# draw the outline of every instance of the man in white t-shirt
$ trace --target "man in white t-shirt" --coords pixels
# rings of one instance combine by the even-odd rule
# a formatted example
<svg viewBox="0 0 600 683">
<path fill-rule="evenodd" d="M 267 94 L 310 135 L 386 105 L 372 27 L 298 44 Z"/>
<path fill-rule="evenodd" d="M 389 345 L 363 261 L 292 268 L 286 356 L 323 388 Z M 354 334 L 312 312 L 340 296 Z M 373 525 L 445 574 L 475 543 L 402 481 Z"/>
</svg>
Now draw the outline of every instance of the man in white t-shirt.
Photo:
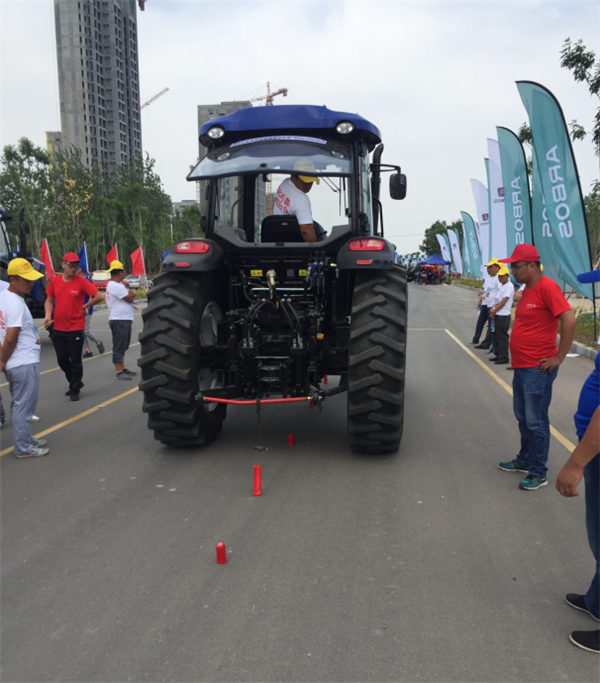
<svg viewBox="0 0 600 683">
<path fill-rule="evenodd" d="M 311 205 L 308 195 L 314 183 L 319 184 L 319 178 L 306 173 L 316 172 L 313 163 L 308 159 L 299 159 L 294 168 L 303 174 L 295 174 L 283 181 L 276 192 L 274 204 L 274 215 L 287 215 L 296 217 L 300 227 L 300 231 L 305 242 L 316 242 L 317 238 L 313 224 Z"/>
<path fill-rule="evenodd" d="M 30 423 L 38 401 L 40 381 L 39 361 L 40 357 L 40 343 L 38 331 L 33 322 L 32 316 L 23 298 L 30 293 L 36 280 L 42 278 L 43 274 L 36 271 L 26 259 L 16 258 L 9 262 L 7 272 L 9 279 L 9 287 L 0 292 L 0 372 L 4 372 L 9 384 L 11 396 L 11 419 L 13 430 L 15 457 L 20 458 L 41 457 L 47 455 L 46 440 L 33 438 L 30 431 Z"/>
<path fill-rule="evenodd" d="M 131 291 L 123 284 L 126 274 L 123 264 L 115 259 L 111 262 L 109 270 L 111 277 L 106 289 L 106 300 L 109 310 L 109 325 L 111 329 L 113 341 L 113 349 L 112 360 L 115 366 L 116 373 L 115 378 L 121 380 L 129 380 L 138 373 L 125 369 L 124 358 L 125 352 L 129 347 L 134 316 L 133 302 L 135 301 L 135 293 Z"/>
<path fill-rule="evenodd" d="M 485 311 L 486 318 L 482 322 L 478 321 L 478 330 L 480 335 L 487 320 L 488 328 L 484 340 L 474 348 L 485 349 L 493 348 L 493 341 L 489 327 L 490 319 L 489 313 L 490 309 L 494 304 L 499 284 L 497 278 L 497 274 L 502 265 L 496 258 L 492 258 L 486 266 L 488 275 L 484 277 L 484 282 L 483 291 L 478 304 L 482 311 Z M 476 330 L 477 339 L 480 338 Z"/>
<path fill-rule="evenodd" d="M 489 360 L 494 360 L 495 364 L 509 364 L 509 331 L 511 319 L 511 311 L 515 290 L 510 278 L 510 274 L 507 268 L 503 267 L 499 271 L 497 275 L 499 283 L 499 287 L 497 297 L 498 302 L 493 305 L 490 310 L 490 317 L 494 324 L 494 345 L 496 356 Z"/>
</svg>

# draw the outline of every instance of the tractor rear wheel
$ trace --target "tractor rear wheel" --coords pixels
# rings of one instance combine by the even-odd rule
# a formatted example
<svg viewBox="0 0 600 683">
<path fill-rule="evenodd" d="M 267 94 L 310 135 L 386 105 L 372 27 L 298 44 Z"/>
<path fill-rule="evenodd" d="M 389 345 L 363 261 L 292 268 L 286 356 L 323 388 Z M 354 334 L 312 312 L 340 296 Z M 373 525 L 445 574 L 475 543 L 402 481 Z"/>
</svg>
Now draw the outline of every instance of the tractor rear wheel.
<svg viewBox="0 0 600 683">
<path fill-rule="evenodd" d="M 357 451 L 368 453 L 392 453 L 398 450 L 403 430 L 407 316 L 407 284 L 405 270 L 395 265 L 394 270 L 375 273 L 357 273 L 353 296 L 350 332 L 348 382 L 348 427 L 351 447 Z"/>
<path fill-rule="evenodd" d="M 203 405 L 197 401 L 198 392 L 218 386 L 219 377 L 201 359 L 202 351 L 216 345 L 218 321 L 223 317 L 214 296 L 215 286 L 209 275 L 202 275 L 197 279 L 182 274 L 162 274 L 156 278 L 155 285 L 148 294 L 148 308 L 143 312 L 144 328 L 140 336 L 141 356 L 138 361 L 142 374 L 140 389 L 144 394 L 143 411 L 148 413 L 148 427 L 154 431 L 154 438 L 165 444 L 177 447 L 209 445 L 221 429 L 227 407 L 222 404 Z"/>
</svg>

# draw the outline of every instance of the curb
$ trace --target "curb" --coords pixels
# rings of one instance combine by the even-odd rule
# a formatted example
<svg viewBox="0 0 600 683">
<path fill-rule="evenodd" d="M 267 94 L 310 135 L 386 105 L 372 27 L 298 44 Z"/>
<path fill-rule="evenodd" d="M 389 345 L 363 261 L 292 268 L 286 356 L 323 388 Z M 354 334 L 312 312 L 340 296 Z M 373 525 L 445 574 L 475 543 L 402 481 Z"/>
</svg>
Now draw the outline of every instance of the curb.
<svg viewBox="0 0 600 683">
<path fill-rule="evenodd" d="M 595 361 L 598 351 L 590 347 L 584 345 L 574 341 L 570 348 L 569 353 L 575 353 L 592 361 Z M 557 343 L 561 342 L 560 341 L 560 336 L 557 337 Z"/>
<path fill-rule="evenodd" d="M 454 286 L 463 288 L 471 291 L 475 293 L 477 293 L 480 288 L 480 286 L 473 286 L 473 287 L 459 283 L 455 283 L 454 282 L 450 283 L 450 286 Z"/>
</svg>

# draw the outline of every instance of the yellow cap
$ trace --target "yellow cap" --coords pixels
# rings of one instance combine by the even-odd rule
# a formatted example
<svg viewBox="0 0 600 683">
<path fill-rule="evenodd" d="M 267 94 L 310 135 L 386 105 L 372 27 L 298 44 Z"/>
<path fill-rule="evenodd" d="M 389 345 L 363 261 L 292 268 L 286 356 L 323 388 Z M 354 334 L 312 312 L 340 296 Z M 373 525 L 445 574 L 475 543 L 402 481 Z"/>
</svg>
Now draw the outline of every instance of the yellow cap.
<svg viewBox="0 0 600 683">
<path fill-rule="evenodd" d="M 508 275 L 510 274 L 508 268 L 507 270 L 506 266 L 502 266 L 498 272 L 497 275 L 499 276 L 504 275 Z"/>
<path fill-rule="evenodd" d="M 35 270 L 31 264 L 26 260 L 22 258 L 15 258 L 9 262 L 7 270 L 8 276 L 17 276 L 30 281 L 34 281 L 43 277 L 43 274 Z"/>
<path fill-rule="evenodd" d="M 496 265 L 500 267 L 502 267 L 502 263 L 500 263 L 498 259 L 494 258 L 492 258 L 486 265 L 486 267 L 493 266 L 491 265 Z"/>
<path fill-rule="evenodd" d="M 296 161 L 294 167 L 294 171 L 301 171 L 310 173 L 314 173 L 316 169 L 312 161 L 308 158 L 301 158 Z M 319 178 L 309 175 L 299 175 L 300 179 L 307 183 L 311 183 L 315 182 L 319 185 Z"/>
<path fill-rule="evenodd" d="M 113 270 L 125 270 L 123 265 L 120 261 L 116 260 L 113 260 L 110 264 L 110 266 L 107 272 L 109 272 Z"/>
</svg>

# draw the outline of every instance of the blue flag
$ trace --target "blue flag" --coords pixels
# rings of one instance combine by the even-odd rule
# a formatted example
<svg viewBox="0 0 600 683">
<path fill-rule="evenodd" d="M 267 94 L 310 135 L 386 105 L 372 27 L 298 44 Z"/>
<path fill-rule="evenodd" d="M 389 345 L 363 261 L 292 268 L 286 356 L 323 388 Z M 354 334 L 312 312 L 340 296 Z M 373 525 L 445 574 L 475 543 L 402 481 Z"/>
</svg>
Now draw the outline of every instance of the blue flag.
<svg viewBox="0 0 600 683">
<path fill-rule="evenodd" d="M 516 245 L 525 243 L 532 244 L 531 207 L 529 181 L 526 166 L 526 157 L 522 146 L 517 136 L 509 129 L 502 127 L 496 127 L 500 153 L 505 206 L 507 242 L 507 251 L 508 255 L 512 254 Z"/>
<path fill-rule="evenodd" d="M 165 258 L 167 257 L 170 252 L 170 250 L 167 251 L 162 254 L 162 260 L 164 263 Z"/>
<path fill-rule="evenodd" d="M 560 105 L 550 91 L 539 84 L 527 81 L 518 81 L 517 86 L 529 117 L 533 143 L 533 163 L 536 168 L 545 206 L 542 231 L 550 238 L 559 261 L 559 277 L 582 295 L 593 300 L 593 285 L 579 283 L 577 275 L 591 270 L 591 262 L 587 222 L 577 170 L 568 132 Z"/>
<path fill-rule="evenodd" d="M 88 262 L 87 255 L 86 245 L 85 241 L 79 253 L 80 268 L 85 272 L 86 277 L 89 276 Z"/>
</svg>

